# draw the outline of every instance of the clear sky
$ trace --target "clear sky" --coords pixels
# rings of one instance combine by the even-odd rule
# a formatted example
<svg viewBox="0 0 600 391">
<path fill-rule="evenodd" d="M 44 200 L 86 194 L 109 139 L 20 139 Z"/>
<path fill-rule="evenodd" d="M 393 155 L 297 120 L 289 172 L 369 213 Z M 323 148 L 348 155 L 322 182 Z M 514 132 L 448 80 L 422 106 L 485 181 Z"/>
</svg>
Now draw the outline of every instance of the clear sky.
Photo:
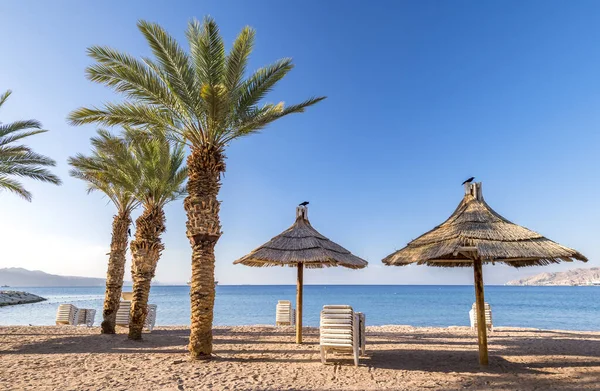
<svg viewBox="0 0 600 391">
<path fill-rule="evenodd" d="M 282 57 L 292 56 L 297 66 L 269 97 L 270 101 L 294 102 L 313 95 L 328 95 L 328 99 L 303 114 L 282 119 L 261 134 L 233 142 L 227 153 L 227 171 L 220 196 L 223 234 L 218 244 L 216 274 L 222 284 L 294 284 L 295 269 L 233 267 L 232 262 L 287 228 L 293 222 L 296 204 L 310 200 L 309 218 L 317 230 L 371 263 L 366 270 L 311 270 L 305 273 L 305 283 L 417 284 L 472 283 L 472 270 L 382 266 L 382 258 L 449 217 L 463 195 L 460 183 L 472 174 L 482 181 L 486 201 L 503 216 L 587 255 L 591 266 L 600 265 L 600 174 L 600 3 L 593 1 L 404 1 L 400 2 L 316 1 L 291 2 L 273 1 L 107 1 L 100 3 L 73 1 L 42 2 L 7 0 L 0 2 L 0 90 L 13 89 L 13 94 L 0 113 L 0 121 L 35 118 L 51 131 L 28 141 L 33 148 L 56 159 L 63 187 L 27 182 L 35 197 L 31 204 L 9 193 L 0 193 L 0 267 L 17 266 L 65 275 L 104 277 L 114 208 L 100 194 L 86 195 L 84 184 L 68 176 L 67 157 L 88 150 L 94 127 L 70 127 L 64 118 L 78 106 L 99 104 L 117 98 L 109 89 L 85 80 L 84 69 L 90 62 L 84 52 L 90 45 L 107 45 L 140 56 L 150 52 L 135 24 L 138 18 L 158 22 L 183 43 L 187 20 L 209 14 L 215 17 L 228 44 L 245 24 L 257 29 L 257 41 L 250 67 L 255 69 Z M 164 283 L 186 282 L 190 274 L 190 249 L 185 233 L 185 216 L 181 201 L 167 207 L 166 249 L 157 269 L 157 280 Z M 500 266 L 485 268 L 486 283 L 503 283 L 512 278 L 586 265 L 564 264 L 560 266 L 516 270 Z"/>
</svg>

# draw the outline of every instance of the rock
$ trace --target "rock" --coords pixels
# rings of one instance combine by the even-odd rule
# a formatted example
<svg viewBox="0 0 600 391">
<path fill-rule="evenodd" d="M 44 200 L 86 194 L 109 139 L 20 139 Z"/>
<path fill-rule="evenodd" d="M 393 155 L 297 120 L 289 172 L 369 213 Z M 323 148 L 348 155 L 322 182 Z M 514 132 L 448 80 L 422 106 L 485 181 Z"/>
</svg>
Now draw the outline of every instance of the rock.
<svg viewBox="0 0 600 391">
<path fill-rule="evenodd" d="M 600 267 L 585 269 L 587 268 L 574 269 L 562 272 L 544 273 L 539 274 L 518 280 L 509 281 L 505 285 L 528 285 L 532 286 L 575 285 L 589 285 L 600 281 Z"/>
<path fill-rule="evenodd" d="M 19 291 L 0 291 L 0 306 L 14 305 L 32 303 L 44 301 L 47 299 L 27 292 Z"/>
</svg>

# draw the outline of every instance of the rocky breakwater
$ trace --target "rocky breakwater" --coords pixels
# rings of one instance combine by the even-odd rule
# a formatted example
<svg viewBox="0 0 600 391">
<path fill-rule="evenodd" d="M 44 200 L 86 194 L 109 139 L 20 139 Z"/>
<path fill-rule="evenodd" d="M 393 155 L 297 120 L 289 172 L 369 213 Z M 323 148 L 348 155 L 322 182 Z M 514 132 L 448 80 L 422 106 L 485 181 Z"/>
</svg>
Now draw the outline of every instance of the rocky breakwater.
<svg viewBox="0 0 600 391">
<path fill-rule="evenodd" d="M 33 303 L 43 301 L 47 299 L 27 292 L 21 291 L 0 291 L 0 307 L 2 306 L 22 304 Z"/>
</svg>

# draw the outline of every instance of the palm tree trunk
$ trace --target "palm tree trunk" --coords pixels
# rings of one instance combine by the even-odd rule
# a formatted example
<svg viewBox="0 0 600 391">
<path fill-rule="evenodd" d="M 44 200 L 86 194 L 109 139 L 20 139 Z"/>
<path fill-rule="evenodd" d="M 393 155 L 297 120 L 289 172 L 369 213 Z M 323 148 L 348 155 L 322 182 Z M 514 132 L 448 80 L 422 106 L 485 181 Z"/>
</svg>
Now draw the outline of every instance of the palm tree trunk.
<svg viewBox="0 0 600 391">
<path fill-rule="evenodd" d="M 219 218 L 220 203 L 217 199 L 221 184 L 221 175 L 225 170 L 224 155 L 222 149 L 207 146 L 202 148 L 193 148 L 187 160 L 188 172 L 187 196 L 184 202 L 184 206 L 187 214 L 187 235 L 192 247 L 192 273 L 190 290 L 191 306 L 191 325 L 189 347 L 190 354 L 192 359 L 203 359 L 211 357 L 212 349 L 212 328 L 215 293 L 214 276 L 215 259 L 214 248 L 221 234 L 221 228 Z"/>
<path fill-rule="evenodd" d="M 128 230 L 131 223 L 131 219 L 129 213 L 125 212 L 120 212 L 113 217 L 112 231 L 112 235 L 106 282 L 106 287 L 103 314 L 103 320 L 101 324 L 101 332 L 104 334 L 115 334 L 116 313 L 119 306 L 123 282 L 128 238 Z"/>
<path fill-rule="evenodd" d="M 159 258 L 164 247 L 160 237 L 165 230 L 165 216 L 161 207 L 146 207 L 141 215 L 136 221 L 136 227 L 135 239 L 131 242 L 132 260 L 133 300 L 132 298 L 129 327 L 129 339 L 138 340 L 142 339 L 142 331 L 147 314 L 147 307 L 151 284 Z"/>
</svg>

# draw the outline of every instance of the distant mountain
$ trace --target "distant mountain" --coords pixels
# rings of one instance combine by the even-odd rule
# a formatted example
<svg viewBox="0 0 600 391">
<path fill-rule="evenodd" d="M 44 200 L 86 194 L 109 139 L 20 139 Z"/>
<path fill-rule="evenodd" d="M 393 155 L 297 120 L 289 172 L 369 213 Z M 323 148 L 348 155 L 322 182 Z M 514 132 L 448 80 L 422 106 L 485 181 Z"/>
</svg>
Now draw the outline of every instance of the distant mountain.
<svg viewBox="0 0 600 391">
<path fill-rule="evenodd" d="M 33 271 L 22 268 L 0 268 L 0 286 L 7 285 L 11 287 L 52 287 L 95 286 L 105 286 L 105 279 L 97 278 L 55 275 L 36 270 Z"/>
<path fill-rule="evenodd" d="M 545 285 L 587 285 L 600 282 L 600 267 L 586 269 L 584 268 L 575 269 L 563 272 L 547 273 L 543 273 L 522 279 L 509 281 L 506 285 L 532 285 L 536 286 Z"/>
</svg>

